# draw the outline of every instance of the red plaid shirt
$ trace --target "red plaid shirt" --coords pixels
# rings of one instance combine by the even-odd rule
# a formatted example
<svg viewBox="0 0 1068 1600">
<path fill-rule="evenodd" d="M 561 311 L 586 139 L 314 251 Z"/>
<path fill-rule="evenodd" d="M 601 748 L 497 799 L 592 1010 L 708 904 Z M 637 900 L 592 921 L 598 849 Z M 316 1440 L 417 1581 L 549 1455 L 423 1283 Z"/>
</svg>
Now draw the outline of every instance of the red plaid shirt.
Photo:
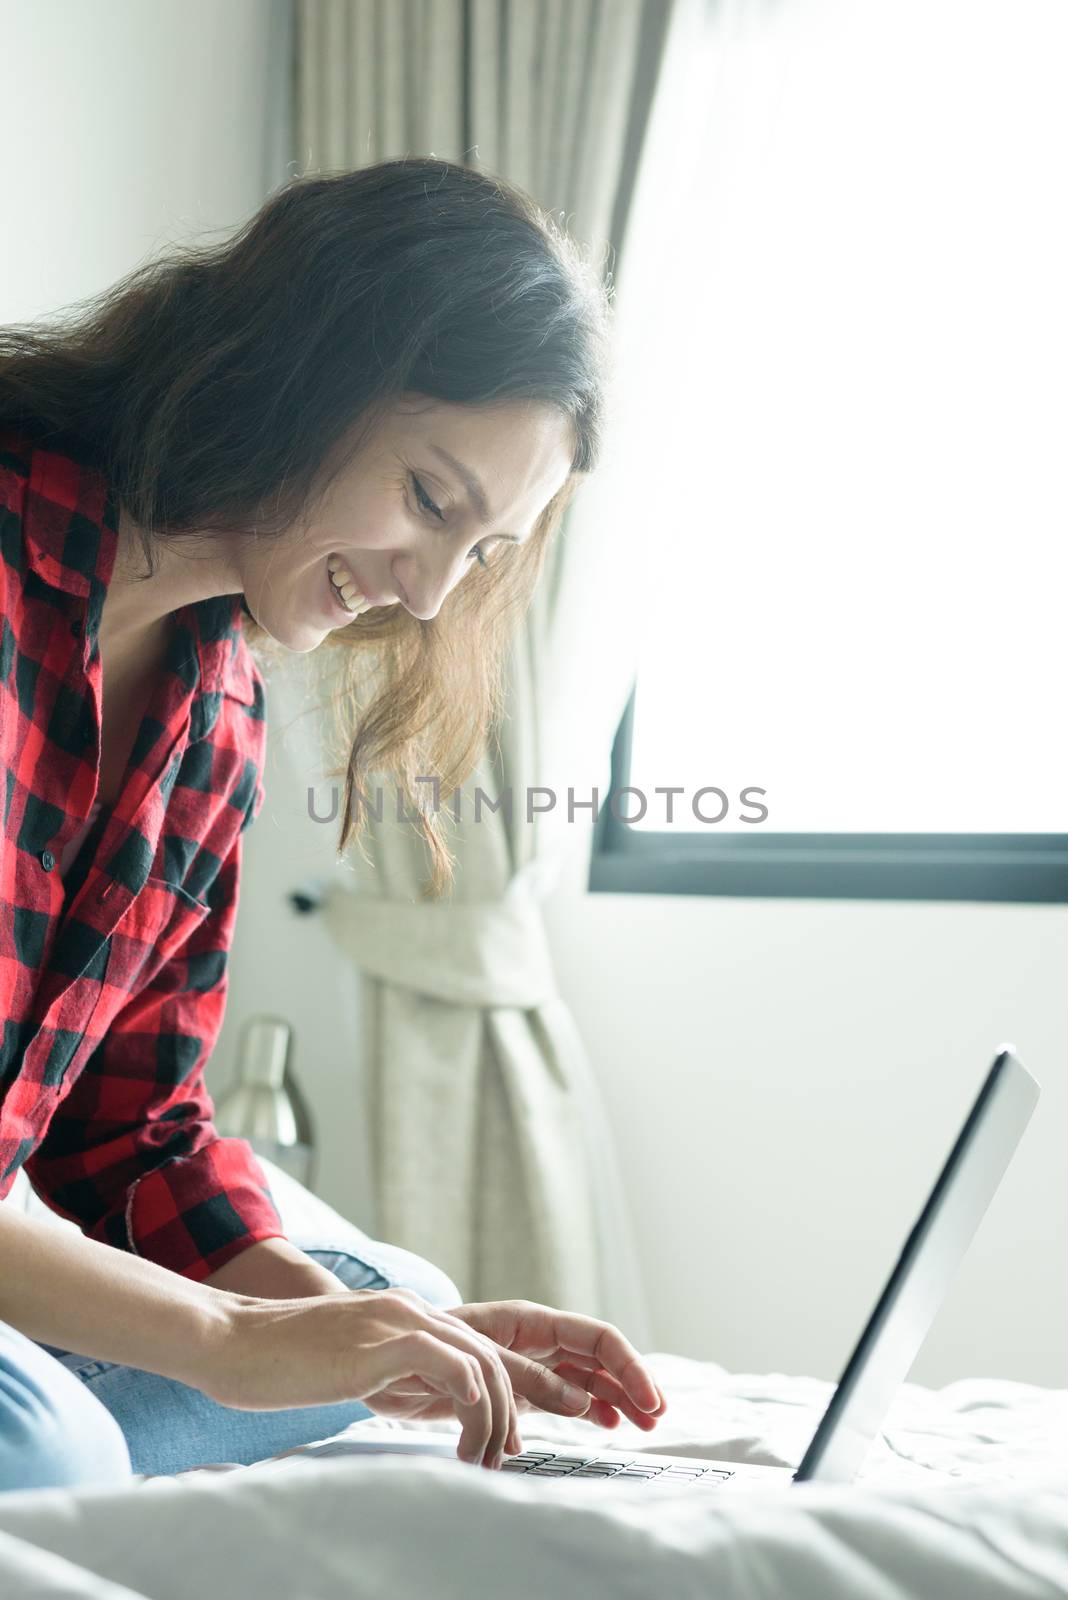
<svg viewBox="0 0 1068 1600">
<path fill-rule="evenodd" d="M 167 660 L 139 730 L 118 802 L 104 809 L 65 888 L 57 867 L 64 846 L 90 812 L 100 754 L 101 663 L 96 635 L 116 552 L 119 507 L 103 472 L 74 439 L 54 439 L 45 447 L 9 427 L 0 429 L 0 766 L 4 778 L 0 913 L 0 1199 L 22 1166 L 50 1209 L 78 1223 L 84 1234 L 201 1281 L 257 1240 L 285 1234 L 264 1174 L 247 1141 L 217 1135 L 203 1070 L 221 1025 L 237 899 L 242 832 L 261 809 L 265 729 L 263 684 L 241 631 L 241 595 L 209 600 L 177 610 Z"/>
</svg>

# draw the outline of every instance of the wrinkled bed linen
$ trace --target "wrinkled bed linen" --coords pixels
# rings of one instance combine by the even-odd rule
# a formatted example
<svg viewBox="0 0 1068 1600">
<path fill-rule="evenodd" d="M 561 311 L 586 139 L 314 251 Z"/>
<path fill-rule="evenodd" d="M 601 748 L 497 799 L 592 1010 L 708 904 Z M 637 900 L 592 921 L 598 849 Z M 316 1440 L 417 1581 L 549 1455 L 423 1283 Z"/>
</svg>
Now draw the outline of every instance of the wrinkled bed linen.
<svg viewBox="0 0 1068 1600">
<path fill-rule="evenodd" d="M 1043 1600 L 1068 1593 L 1068 1394 L 1005 1381 L 968 1379 L 937 1391 L 906 1385 L 855 1487 L 789 1484 L 740 1492 L 544 1481 L 535 1484 L 432 1457 L 348 1454 L 354 1442 L 406 1434 L 402 1425 L 372 1418 L 340 1435 L 246 1468 L 224 1463 L 171 1477 L 140 1478 L 124 1488 L 36 1491 L 0 1495 L 0 1592 L 6 1600 L 183 1600 L 225 1589 L 231 1600 L 367 1600 L 500 1595 L 519 1600 L 610 1594 L 617 1600 L 666 1594 L 728 1600 L 930 1600 Z M 667 1354 L 648 1358 L 670 1408 L 653 1435 L 624 1424 L 612 1432 L 538 1413 L 520 1418 L 524 1441 L 636 1448 L 768 1464 L 796 1465 L 832 1390 L 828 1383 L 779 1375 L 752 1377 Z M 443 1422 L 430 1431 L 448 1439 L 458 1430 Z"/>
</svg>

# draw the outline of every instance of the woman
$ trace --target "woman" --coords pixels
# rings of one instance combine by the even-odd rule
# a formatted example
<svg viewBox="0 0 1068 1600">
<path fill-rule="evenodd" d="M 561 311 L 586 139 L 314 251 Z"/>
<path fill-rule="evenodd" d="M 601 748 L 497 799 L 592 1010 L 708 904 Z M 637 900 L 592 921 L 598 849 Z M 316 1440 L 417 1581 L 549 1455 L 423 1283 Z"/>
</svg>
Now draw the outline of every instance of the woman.
<svg viewBox="0 0 1068 1600">
<path fill-rule="evenodd" d="M 407 1418 L 458 1417 L 461 1457 L 492 1468 L 520 1447 L 517 1412 L 535 1406 L 613 1426 L 622 1414 L 651 1429 L 665 1401 L 625 1336 L 607 1323 L 523 1302 L 462 1305 L 456 1287 L 433 1265 L 385 1244 L 303 1251 L 287 1240 L 264 1174 L 246 1142 L 217 1136 L 202 1072 L 221 1025 L 243 832 L 263 804 L 264 692 L 247 640 L 303 653 L 326 643 L 342 652 L 346 790 L 339 849 L 358 838 L 363 777 L 389 771 L 414 810 L 433 772 L 447 798 L 474 767 L 500 704 L 502 654 L 577 478 L 592 469 L 598 446 L 609 319 L 605 293 L 565 238 L 528 198 L 502 182 L 445 161 L 409 159 L 290 183 L 223 247 L 181 251 L 137 270 L 70 326 L 0 330 L 0 752 L 6 781 L 0 907 L 0 1199 L 21 1167 L 50 1208 L 80 1225 L 81 1237 L 0 1205 L 0 1488 L 102 1482 L 223 1460 L 249 1462 L 339 1430 L 370 1411 Z M 451 860 L 426 795 L 414 818 L 429 851 L 431 895 L 449 883 Z"/>
</svg>

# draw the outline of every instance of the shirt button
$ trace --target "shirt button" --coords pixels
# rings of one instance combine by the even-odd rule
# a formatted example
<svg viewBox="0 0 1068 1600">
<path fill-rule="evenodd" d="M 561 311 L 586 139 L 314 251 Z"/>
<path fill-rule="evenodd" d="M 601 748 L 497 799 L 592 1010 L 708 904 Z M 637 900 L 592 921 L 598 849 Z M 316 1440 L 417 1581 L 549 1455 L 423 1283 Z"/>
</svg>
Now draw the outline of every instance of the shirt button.
<svg viewBox="0 0 1068 1600">
<path fill-rule="evenodd" d="M 45 849 L 40 855 L 40 861 L 42 866 L 46 872 L 50 872 L 56 864 L 56 858 L 50 850 Z"/>
</svg>

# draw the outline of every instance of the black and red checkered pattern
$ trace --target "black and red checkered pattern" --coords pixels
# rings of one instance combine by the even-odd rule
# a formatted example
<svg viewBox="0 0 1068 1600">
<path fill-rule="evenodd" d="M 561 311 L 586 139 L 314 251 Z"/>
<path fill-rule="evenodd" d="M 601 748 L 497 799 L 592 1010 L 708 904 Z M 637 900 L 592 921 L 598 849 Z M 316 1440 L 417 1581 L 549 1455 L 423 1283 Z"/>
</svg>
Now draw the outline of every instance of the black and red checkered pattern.
<svg viewBox="0 0 1068 1600">
<path fill-rule="evenodd" d="M 243 830 L 261 809 L 266 726 L 263 684 L 241 630 L 241 595 L 212 599 L 177 610 L 167 658 L 135 742 L 118 802 L 104 809 L 64 886 L 58 866 L 64 845 L 90 813 L 100 755 L 101 666 L 97 633 L 117 548 L 119 504 L 104 473 L 77 440 L 56 434 L 43 441 L 6 426 L 0 430 L 0 767 L 4 779 L 0 915 L 0 1199 L 22 1166 L 45 1203 L 93 1237 L 201 1281 L 257 1240 L 285 1234 L 263 1170 L 246 1141 L 217 1135 L 203 1070 L 221 1026 L 237 900 Z"/>
</svg>

